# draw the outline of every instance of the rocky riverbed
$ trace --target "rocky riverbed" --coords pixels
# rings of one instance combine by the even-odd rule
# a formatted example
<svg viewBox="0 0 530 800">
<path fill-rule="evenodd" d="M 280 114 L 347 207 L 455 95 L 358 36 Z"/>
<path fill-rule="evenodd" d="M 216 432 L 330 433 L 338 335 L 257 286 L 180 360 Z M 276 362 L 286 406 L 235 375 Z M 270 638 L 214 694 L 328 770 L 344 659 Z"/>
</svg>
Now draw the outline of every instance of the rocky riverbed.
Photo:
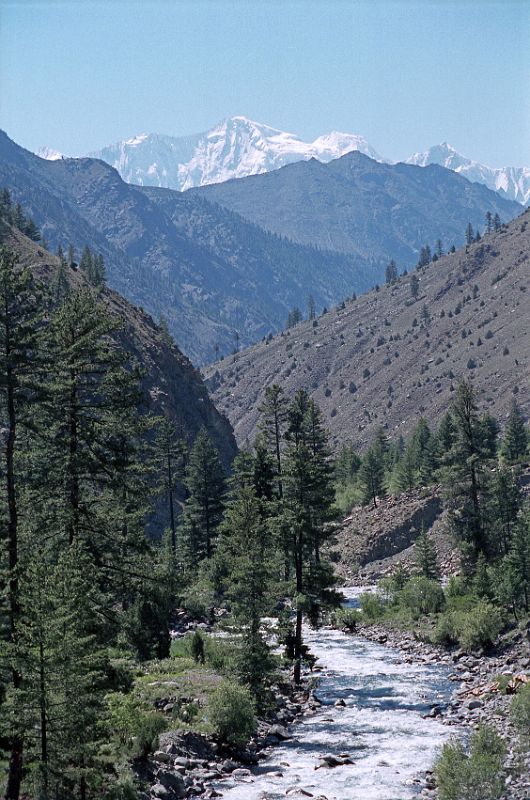
<svg viewBox="0 0 530 800">
<path fill-rule="evenodd" d="M 522 751 L 518 745 L 516 732 L 510 721 L 509 712 L 511 701 L 519 687 L 530 680 L 530 630 L 527 636 L 519 632 L 503 640 L 493 653 L 467 653 L 459 649 L 450 650 L 419 641 L 415 634 L 380 625 L 366 625 L 357 627 L 356 634 L 370 640 L 398 650 L 403 654 L 406 662 L 413 664 L 440 664 L 452 669 L 448 679 L 456 685 L 447 705 L 434 705 L 428 716 L 436 717 L 445 725 L 471 729 L 482 723 L 492 724 L 508 743 L 508 754 L 506 762 L 507 786 L 503 800 L 530 800 L 530 753 Z M 428 775 L 422 794 L 426 798 L 435 798 L 437 794 L 432 775 Z"/>
</svg>

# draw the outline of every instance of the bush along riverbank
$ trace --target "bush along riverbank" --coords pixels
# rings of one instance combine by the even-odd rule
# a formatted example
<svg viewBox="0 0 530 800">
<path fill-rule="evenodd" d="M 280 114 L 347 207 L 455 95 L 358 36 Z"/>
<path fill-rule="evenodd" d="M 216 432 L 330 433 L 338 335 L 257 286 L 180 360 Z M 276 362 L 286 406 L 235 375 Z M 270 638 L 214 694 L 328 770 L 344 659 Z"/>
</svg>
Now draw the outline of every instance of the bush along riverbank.
<svg viewBox="0 0 530 800">
<path fill-rule="evenodd" d="M 120 786 L 119 800 L 130 798 L 173 800 L 192 797 L 212 798 L 222 796 L 215 787 L 230 775 L 242 782 L 250 781 L 250 768 L 258 764 L 270 748 L 291 737 L 289 726 L 302 718 L 305 713 L 313 713 L 321 706 L 313 695 L 313 685 L 305 679 L 296 688 L 291 682 L 289 669 L 279 656 L 276 660 L 262 703 L 258 706 L 248 689 L 237 682 L 241 645 L 239 637 L 230 633 L 229 618 L 218 626 L 192 620 L 182 611 L 168 659 L 147 662 L 138 669 L 127 691 L 110 696 L 112 725 L 115 734 L 113 761 L 117 762 L 119 749 L 125 775 L 129 775 Z"/>
<path fill-rule="evenodd" d="M 530 792 L 530 621 L 523 615 L 518 622 L 503 618 L 495 607 L 465 593 L 465 580 L 455 579 L 444 589 L 434 581 L 418 576 L 407 578 L 400 571 L 392 578 L 381 581 L 376 591 L 360 595 L 360 609 L 345 609 L 333 614 L 333 624 L 344 631 L 400 650 L 406 662 L 444 665 L 451 670 L 449 678 L 456 686 L 447 706 L 433 705 L 428 714 L 442 723 L 460 729 L 452 742 L 444 746 L 432 772 L 426 774 L 421 797 L 442 800 L 528 800 Z M 445 634 L 450 619 L 455 628 L 450 639 Z"/>
</svg>

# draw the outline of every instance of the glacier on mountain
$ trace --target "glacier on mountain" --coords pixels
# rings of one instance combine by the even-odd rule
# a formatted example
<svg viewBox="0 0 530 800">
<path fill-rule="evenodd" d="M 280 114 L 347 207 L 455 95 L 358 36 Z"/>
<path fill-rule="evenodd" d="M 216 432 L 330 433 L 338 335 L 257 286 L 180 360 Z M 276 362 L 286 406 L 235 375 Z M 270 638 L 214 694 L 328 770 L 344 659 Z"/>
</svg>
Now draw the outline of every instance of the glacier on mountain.
<svg viewBox="0 0 530 800">
<path fill-rule="evenodd" d="M 530 201 L 530 167 L 514 167 L 492 168 L 461 155 L 447 141 L 430 148 L 426 151 L 412 155 L 405 163 L 424 167 L 434 163 L 453 170 L 471 181 L 484 184 L 490 189 L 501 192 L 508 198 L 525 205 Z"/>
<path fill-rule="evenodd" d="M 251 120 L 243 116 L 235 116 L 224 120 L 207 132 L 183 137 L 176 137 L 153 133 L 142 133 L 89 154 L 112 165 L 127 183 L 184 190 L 275 170 L 288 164 L 313 158 L 326 163 L 353 151 L 359 151 L 377 161 L 390 163 L 377 152 L 362 136 L 334 131 L 320 136 L 312 142 L 306 142 L 297 136 Z M 437 164 L 459 173 L 471 181 L 481 183 L 511 199 L 527 205 L 530 201 L 530 167 L 491 168 L 463 156 L 445 142 L 413 155 L 404 163 L 422 166 Z M 50 160 L 61 158 L 62 154 L 49 148 L 41 148 L 36 154 Z"/>
</svg>

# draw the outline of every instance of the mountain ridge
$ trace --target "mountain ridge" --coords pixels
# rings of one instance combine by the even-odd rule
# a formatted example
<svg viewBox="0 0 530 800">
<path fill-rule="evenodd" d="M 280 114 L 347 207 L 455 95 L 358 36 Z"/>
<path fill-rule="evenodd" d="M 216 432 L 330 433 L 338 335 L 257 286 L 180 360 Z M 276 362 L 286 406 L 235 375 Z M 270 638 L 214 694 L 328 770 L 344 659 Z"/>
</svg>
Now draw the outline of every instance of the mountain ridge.
<svg viewBox="0 0 530 800">
<path fill-rule="evenodd" d="M 265 387 L 279 382 L 289 397 L 298 389 L 306 389 L 323 410 L 335 449 L 347 440 L 363 449 L 370 443 L 378 426 L 383 425 L 393 438 L 410 433 L 421 414 L 430 420 L 439 420 L 450 404 L 459 377 L 472 378 L 481 404 L 498 417 L 505 417 L 514 396 L 526 416 L 530 418 L 530 314 L 528 268 L 530 248 L 530 209 L 495 233 L 485 235 L 482 241 L 446 256 L 388 285 L 341 305 L 313 321 L 307 321 L 265 342 L 211 365 L 202 371 L 215 403 L 230 419 L 240 446 L 249 446 L 258 430 L 258 409 L 263 400 Z M 411 279 L 418 279 L 417 299 L 411 293 Z"/>
<path fill-rule="evenodd" d="M 312 142 L 306 142 L 298 136 L 249 119 L 243 116 L 227 117 L 207 131 L 180 137 L 155 133 L 141 133 L 89 153 L 89 157 L 100 158 L 117 169 L 123 179 L 130 183 L 182 190 L 275 170 L 287 164 L 314 157 L 325 163 L 353 151 L 359 151 L 378 161 L 397 164 L 383 157 L 361 135 L 332 131 L 318 137 Z M 413 154 L 402 162 L 423 166 L 435 163 L 458 172 L 472 181 L 478 182 L 525 206 L 530 200 L 530 167 L 509 166 L 494 168 L 463 156 L 448 143 L 444 142 Z M 41 147 L 35 154 L 53 160 L 61 158 L 61 153 L 51 147 Z"/>
<path fill-rule="evenodd" d="M 357 259 L 355 264 L 348 256 L 300 246 L 270 234 L 206 199 L 169 190 L 136 187 L 123 182 L 116 170 L 100 160 L 78 159 L 42 160 L 15 144 L 5 133 L 0 135 L 0 184 L 12 189 L 14 199 L 23 204 L 53 248 L 73 242 L 79 252 L 86 243 L 105 257 L 109 284 L 136 304 L 144 306 L 154 317 L 164 316 L 178 343 L 198 365 L 212 359 L 218 346 L 223 354 L 234 349 L 236 333 L 240 344 L 248 344 L 282 327 L 292 306 L 305 303 L 310 283 L 317 307 L 332 304 L 353 290 L 367 289 L 374 282 L 370 262 Z"/>
</svg>

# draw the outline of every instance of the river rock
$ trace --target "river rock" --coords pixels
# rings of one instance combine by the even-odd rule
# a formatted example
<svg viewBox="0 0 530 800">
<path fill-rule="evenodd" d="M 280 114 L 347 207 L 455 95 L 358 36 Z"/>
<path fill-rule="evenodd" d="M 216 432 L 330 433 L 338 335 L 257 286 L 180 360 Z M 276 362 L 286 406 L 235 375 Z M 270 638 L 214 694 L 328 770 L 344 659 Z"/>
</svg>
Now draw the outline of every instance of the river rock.
<svg viewBox="0 0 530 800">
<path fill-rule="evenodd" d="M 479 709 L 483 708 L 484 704 L 482 701 L 478 700 L 474 699 L 476 700 L 469 700 L 467 704 L 467 708 L 472 711 L 473 710 Z"/>
<path fill-rule="evenodd" d="M 169 754 L 166 752 L 158 750 L 160 751 L 154 751 L 153 758 L 154 760 L 160 763 L 169 763 L 171 759 Z"/>
<path fill-rule="evenodd" d="M 346 706 L 344 699 L 340 698 L 334 704 L 334 706 L 338 708 L 342 708 Z"/>
<path fill-rule="evenodd" d="M 157 776 L 158 783 L 171 792 L 171 797 L 182 798 L 186 797 L 186 788 L 184 780 L 181 775 L 175 772 L 165 772 L 160 771 Z"/>
<path fill-rule="evenodd" d="M 283 726 L 278 724 L 274 724 L 269 728 L 268 735 L 273 736 L 281 740 L 287 740 L 292 738 L 287 729 Z"/>
<path fill-rule="evenodd" d="M 157 783 L 151 787 L 151 797 L 158 798 L 164 800 L 169 797 L 169 793 L 166 787 L 159 783 Z"/>
</svg>

